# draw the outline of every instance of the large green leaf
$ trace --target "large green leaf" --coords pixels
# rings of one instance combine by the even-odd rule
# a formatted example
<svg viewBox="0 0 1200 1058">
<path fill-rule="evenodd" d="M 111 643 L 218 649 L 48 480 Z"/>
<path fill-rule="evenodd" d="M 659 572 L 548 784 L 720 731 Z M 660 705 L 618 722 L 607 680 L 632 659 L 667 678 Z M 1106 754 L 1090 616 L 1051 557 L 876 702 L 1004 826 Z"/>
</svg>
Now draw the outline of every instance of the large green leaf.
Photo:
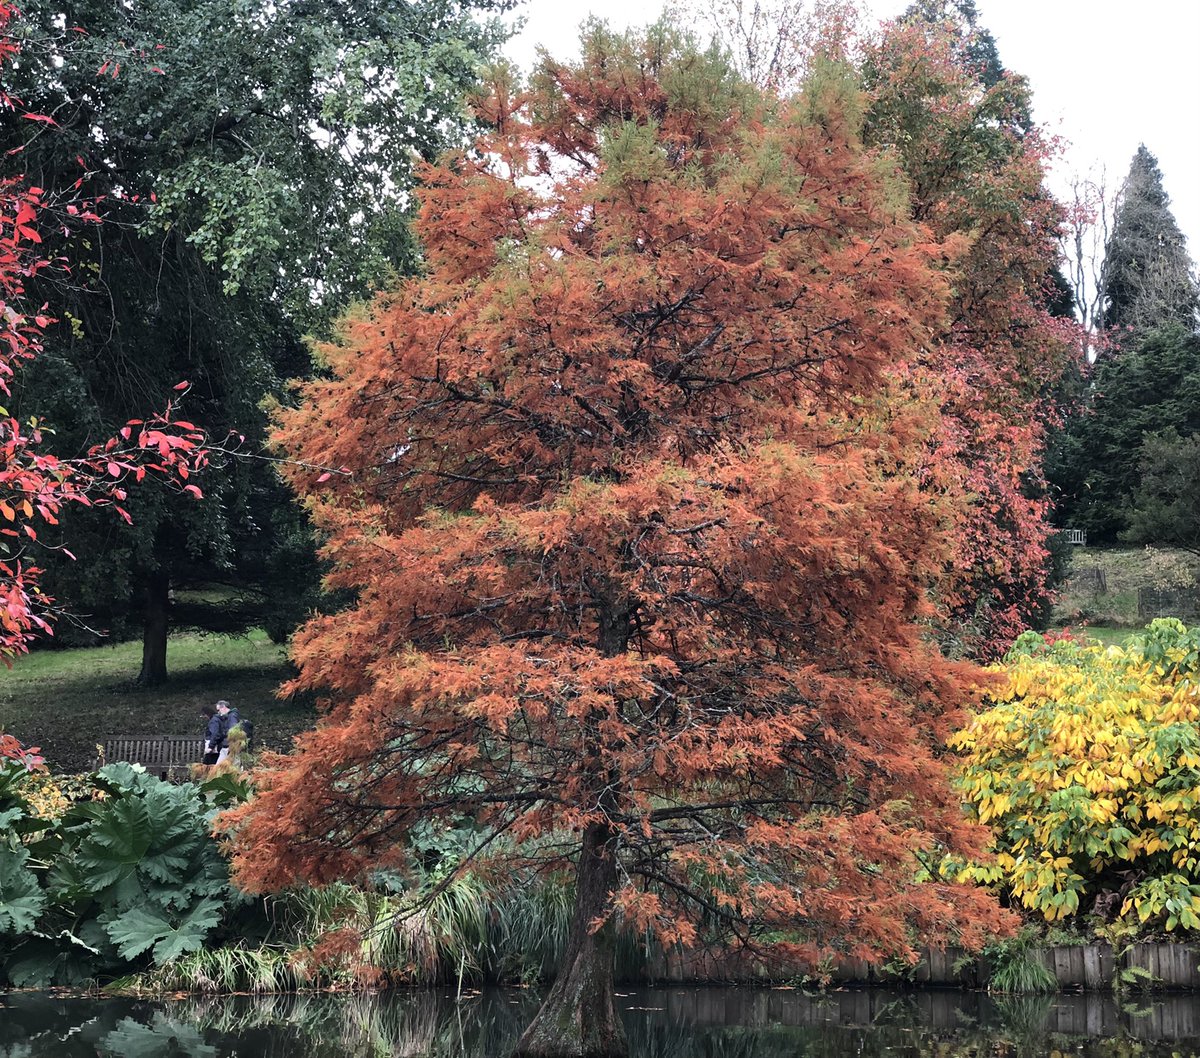
<svg viewBox="0 0 1200 1058">
<path fill-rule="evenodd" d="M 65 929 L 54 937 L 38 933 L 18 945 L 4 963 L 4 971 L 12 985 L 19 988 L 42 988 L 54 985 L 78 986 L 92 980 L 96 972 L 96 949 Z"/>
<path fill-rule="evenodd" d="M 45 988 L 54 983 L 55 974 L 61 962 L 61 952 L 52 945 L 44 943 L 23 945 L 4 962 L 4 971 L 10 983 L 16 988 Z"/>
<path fill-rule="evenodd" d="M 148 809 L 140 797 L 118 797 L 106 802 L 104 810 L 96 816 L 77 850 L 78 863 L 86 873 L 93 891 L 104 889 L 129 876 L 141 861 L 150 847 L 152 838 Z"/>
<path fill-rule="evenodd" d="M 142 792 L 160 780 L 148 773 L 142 765 L 136 765 L 125 762 L 116 762 L 105 766 L 95 772 L 95 785 L 112 793 L 131 793 Z"/>
<path fill-rule="evenodd" d="M 63 855 L 54 861 L 46 877 L 46 885 L 52 901 L 57 905 L 73 909 L 73 913 L 78 913 L 81 906 L 91 902 L 95 896 L 91 877 L 72 855 Z"/>
<path fill-rule="evenodd" d="M 188 868 L 192 858 L 208 838 L 201 828 L 203 805 L 191 790 L 180 791 L 163 784 L 160 788 L 147 791 L 144 798 L 151 838 L 150 843 L 139 864 L 139 870 L 160 883 L 169 883 L 181 879 Z"/>
<path fill-rule="evenodd" d="M 45 908 L 46 900 L 35 875 L 27 868 L 28 853 L 23 849 L 12 849 L 0 846 L 0 933 L 24 934 L 33 930 L 39 916 Z"/>
<path fill-rule="evenodd" d="M 156 965 L 163 965 L 183 955 L 199 949 L 210 931 L 218 924 L 222 907 L 219 902 L 211 899 L 205 899 L 196 905 L 180 923 L 176 929 L 157 943 L 154 948 L 154 957 Z"/>
<path fill-rule="evenodd" d="M 153 947 L 155 963 L 161 965 L 181 955 L 199 949 L 209 931 L 216 925 L 221 909 L 220 902 L 206 898 L 192 908 L 178 923 L 173 923 L 165 913 L 154 907 L 134 907 L 112 918 L 104 927 L 123 958 L 131 960 Z"/>
</svg>

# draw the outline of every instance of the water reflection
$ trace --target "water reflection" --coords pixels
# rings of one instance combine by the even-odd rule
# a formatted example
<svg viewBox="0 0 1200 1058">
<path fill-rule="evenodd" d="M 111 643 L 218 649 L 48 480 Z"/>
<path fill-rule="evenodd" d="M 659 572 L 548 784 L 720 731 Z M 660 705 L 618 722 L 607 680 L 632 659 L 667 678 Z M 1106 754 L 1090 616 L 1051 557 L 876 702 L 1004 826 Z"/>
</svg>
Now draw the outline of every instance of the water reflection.
<svg viewBox="0 0 1200 1058">
<path fill-rule="evenodd" d="M 1136 1009 L 1119 1007 L 1109 996 L 1070 996 L 998 999 L 977 993 L 850 991 L 812 998 L 787 989 L 675 988 L 624 991 L 619 998 L 635 1058 L 1059 1058 L 1065 1051 L 1088 1058 L 1200 1058 L 1200 1003 L 1192 996 L 1155 998 Z M 492 991 L 462 998 L 436 993 L 360 996 L 301 995 L 156 1002 L 67 998 L 40 993 L 0 995 L 0 1058 L 368 1058 L 503 1058 L 537 1006 L 536 994 Z"/>
</svg>

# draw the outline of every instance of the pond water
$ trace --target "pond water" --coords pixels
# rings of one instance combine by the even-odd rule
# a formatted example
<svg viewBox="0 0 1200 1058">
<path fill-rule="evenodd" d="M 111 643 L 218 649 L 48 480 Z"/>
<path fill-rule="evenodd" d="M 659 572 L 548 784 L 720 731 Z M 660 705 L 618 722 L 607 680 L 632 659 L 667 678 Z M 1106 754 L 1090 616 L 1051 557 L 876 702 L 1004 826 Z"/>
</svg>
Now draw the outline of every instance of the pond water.
<svg viewBox="0 0 1200 1058">
<path fill-rule="evenodd" d="M 618 998 L 635 1058 L 1048 1058 L 1200 1058 L 1200 997 L 1159 997 L 1121 1006 L 1108 996 L 990 997 L 979 993 L 846 991 L 813 998 L 788 989 L 669 988 L 623 990 Z M 503 1058 L 536 1008 L 536 993 L 498 990 L 462 996 L 434 993 L 357 996 L 303 995 L 150 1001 L 64 997 L 43 993 L 0 994 L 0 1058 L 427 1058 Z"/>
</svg>

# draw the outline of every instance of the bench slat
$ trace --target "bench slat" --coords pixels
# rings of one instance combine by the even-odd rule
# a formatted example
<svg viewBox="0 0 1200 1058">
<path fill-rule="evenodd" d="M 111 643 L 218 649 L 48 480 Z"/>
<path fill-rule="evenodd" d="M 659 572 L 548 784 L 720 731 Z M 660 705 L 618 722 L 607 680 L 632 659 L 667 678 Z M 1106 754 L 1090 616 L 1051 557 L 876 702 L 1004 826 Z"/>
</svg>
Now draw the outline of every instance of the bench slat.
<svg viewBox="0 0 1200 1058">
<path fill-rule="evenodd" d="M 103 760 L 110 763 L 120 761 L 141 765 L 165 778 L 170 778 L 172 772 L 183 772 L 188 765 L 202 762 L 204 738 L 197 736 L 162 736 L 126 735 L 107 738 L 103 743 Z"/>
</svg>

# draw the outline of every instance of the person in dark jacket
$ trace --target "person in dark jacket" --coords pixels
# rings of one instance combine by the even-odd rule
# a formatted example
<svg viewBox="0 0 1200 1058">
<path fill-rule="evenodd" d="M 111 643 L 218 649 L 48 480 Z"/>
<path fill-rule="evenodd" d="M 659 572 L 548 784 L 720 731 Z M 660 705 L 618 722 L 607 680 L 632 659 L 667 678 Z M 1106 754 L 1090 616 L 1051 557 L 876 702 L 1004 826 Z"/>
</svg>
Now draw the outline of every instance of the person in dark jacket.
<svg viewBox="0 0 1200 1058">
<path fill-rule="evenodd" d="M 221 734 L 221 723 L 217 713 L 216 706 L 205 704 L 200 711 L 206 722 L 202 763 L 206 765 L 212 765 L 216 763 L 219 755 Z"/>
<path fill-rule="evenodd" d="M 232 707 L 228 701 L 220 700 L 215 704 L 216 714 L 216 719 L 219 723 L 219 735 L 217 763 L 223 762 L 228 755 L 229 750 L 228 741 L 228 735 L 230 730 L 239 723 L 240 717 L 237 709 Z"/>
</svg>

